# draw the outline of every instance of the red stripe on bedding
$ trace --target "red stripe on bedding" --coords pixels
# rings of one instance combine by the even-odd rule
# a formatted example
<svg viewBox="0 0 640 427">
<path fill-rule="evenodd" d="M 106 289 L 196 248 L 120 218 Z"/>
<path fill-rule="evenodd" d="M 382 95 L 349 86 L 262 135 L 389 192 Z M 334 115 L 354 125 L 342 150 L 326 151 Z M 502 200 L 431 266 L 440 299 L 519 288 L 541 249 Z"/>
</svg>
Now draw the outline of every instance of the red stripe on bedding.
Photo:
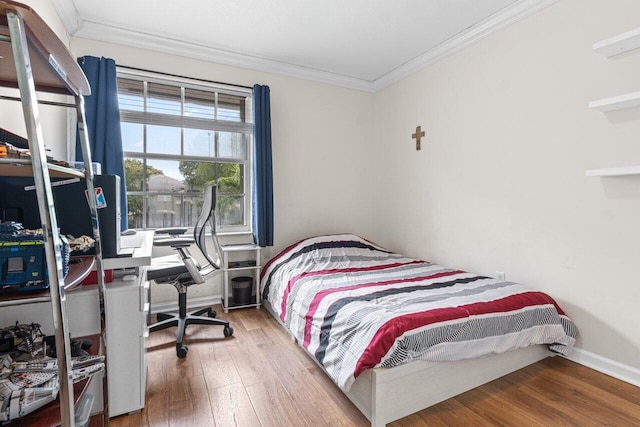
<svg viewBox="0 0 640 427">
<path fill-rule="evenodd" d="M 311 327 L 313 318 L 322 299 L 331 294 L 336 292 L 340 292 L 367 287 L 377 287 L 386 286 L 390 284 L 405 283 L 415 282 L 425 280 L 430 280 L 457 274 L 466 273 L 461 270 L 451 270 L 453 271 L 442 272 L 427 276 L 420 276 L 411 278 L 395 279 L 386 281 L 365 283 L 338 288 L 327 289 L 317 293 L 310 304 L 308 311 L 305 317 L 305 327 L 303 341 L 303 345 L 306 349 L 309 346 L 311 338 Z"/>
<path fill-rule="evenodd" d="M 558 310 L 560 309 L 551 297 L 544 293 L 536 291 L 528 291 L 492 301 L 475 303 L 463 306 L 468 311 L 470 315 L 480 315 L 492 313 L 504 313 L 528 307 L 547 305 L 552 304 Z"/>
<path fill-rule="evenodd" d="M 424 261 L 415 260 L 407 263 L 394 263 L 383 265 L 377 265 L 373 266 L 341 269 L 332 269 L 301 273 L 289 280 L 286 287 L 283 292 L 283 298 L 281 304 L 281 312 L 280 317 L 283 322 L 285 321 L 286 315 L 288 297 L 292 289 L 299 279 L 303 278 L 323 275 L 327 275 L 335 273 L 349 273 L 371 271 L 376 271 L 414 264 L 424 264 Z M 348 287 L 344 288 L 335 288 L 341 290 L 348 289 Z"/>
<path fill-rule="evenodd" d="M 436 309 L 399 316 L 390 320 L 380 327 L 357 362 L 354 374 L 355 379 L 365 370 L 373 368 L 380 362 L 393 346 L 396 340 L 407 332 L 428 325 L 492 313 L 505 313 L 529 307 L 552 304 L 557 308 L 557 304 L 547 295 L 541 292 L 526 292 L 491 301 L 474 303 L 455 307 Z"/>
</svg>

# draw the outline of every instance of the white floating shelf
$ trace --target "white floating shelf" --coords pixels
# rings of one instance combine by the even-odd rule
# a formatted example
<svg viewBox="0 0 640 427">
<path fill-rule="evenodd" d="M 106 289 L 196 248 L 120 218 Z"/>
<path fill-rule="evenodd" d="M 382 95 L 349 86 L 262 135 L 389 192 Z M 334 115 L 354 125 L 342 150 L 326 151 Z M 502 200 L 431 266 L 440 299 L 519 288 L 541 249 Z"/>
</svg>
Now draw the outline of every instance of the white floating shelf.
<svg viewBox="0 0 640 427">
<path fill-rule="evenodd" d="M 588 107 L 594 109 L 604 112 L 633 107 L 640 106 L 640 91 L 603 99 L 589 102 Z"/>
<path fill-rule="evenodd" d="M 606 57 L 610 57 L 635 49 L 640 47 L 640 28 L 635 29 L 593 44 L 592 49 L 598 53 Z"/>
<path fill-rule="evenodd" d="M 604 177 L 625 176 L 636 175 L 640 175 L 640 166 L 629 166 L 627 167 L 616 167 L 612 168 L 596 169 L 586 170 L 585 175 L 589 177 L 594 176 Z"/>
</svg>

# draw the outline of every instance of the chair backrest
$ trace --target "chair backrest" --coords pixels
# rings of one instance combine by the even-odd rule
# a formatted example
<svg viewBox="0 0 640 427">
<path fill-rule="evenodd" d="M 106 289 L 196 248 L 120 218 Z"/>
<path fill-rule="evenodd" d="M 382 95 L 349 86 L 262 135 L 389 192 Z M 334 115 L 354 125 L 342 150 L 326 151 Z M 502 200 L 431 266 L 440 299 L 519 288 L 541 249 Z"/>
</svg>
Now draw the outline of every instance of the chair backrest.
<svg viewBox="0 0 640 427">
<path fill-rule="evenodd" d="M 204 200 L 201 212 L 194 227 L 194 239 L 198 247 L 210 265 L 216 269 L 220 269 L 222 265 L 222 250 L 218 241 L 216 233 L 216 217 L 215 213 L 216 205 L 216 193 L 217 195 L 216 185 L 210 185 L 205 188 L 204 195 Z M 210 255 L 207 248 L 206 233 L 207 223 L 211 231 L 211 237 L 213 248 L 215 255 Z"/>
</svg>

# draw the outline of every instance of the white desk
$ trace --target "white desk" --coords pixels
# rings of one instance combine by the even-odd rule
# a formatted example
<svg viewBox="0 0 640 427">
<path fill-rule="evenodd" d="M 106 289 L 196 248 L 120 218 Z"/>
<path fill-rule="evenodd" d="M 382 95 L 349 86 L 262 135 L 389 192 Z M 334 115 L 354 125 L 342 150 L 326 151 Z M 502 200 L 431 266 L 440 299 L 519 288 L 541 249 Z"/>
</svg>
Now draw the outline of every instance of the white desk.
<svg viewBox="0 0 640 427">
<path fill-rule="evenodd" d="M 139 231 L 133 235 L 121 236 L 121 248 L 134 248 L 132 257 L 128 257 L 108 258 L 103 260 L 103 266 L 105 270 L 110 269 L 119 269 L 134 268 L 142 266 L 147 266 L 151 264 L 151 258 L 153 246 L 153 241 L 154 231 Z"/>
<path fill-rule="evenodd" d="M 146 355 L 145 340 L 148 335 L 146 320 L 149 309 L 148 293 L 149 283 L 146 278 L 146 268 L 151 262 L 154 231 L 138 231 L 135 235 L 121 236 L 121 246 L 132 243 L 136 246 L 132 257 L 104 259 L 104 269 L 114 269 L 114 280 L 106 285 L 106 294 L 105 298 L 107 357 L 108 364 L 109 412 L 110 417 L 142 409 L 145 404 L 146 370 Z M 128 276 L 136 274 L 135 280 L 123 280 L 123 276 Z"/>
<path fill-rule="evenodd" d="M 134 235 L 121 237 L 121 243 L 128 244 L 133 241 L 136 247 L 132 257 L 103 259 L 104 270 L 114 270 L 114 281 L 105 284 L 105 315 L 106 333 L 109 417 L 140 410 L 145 404 L 146 370 L 146 355 L 145 340 L 148 335 L 146 317 L 149 311 L 148 292 L 149 284 L 146 278 L 146 268 L 151 262 L 151 253 L 153 245 L 154 231 L 139 231 Z M 91 293 L 97 293 L 97 285 L 89 285 L 68 294 L 69 311 L 69 321 L 73 335 L 78 336 L 99 333 L 100 327 L 97 304 L 93 303 L 96 299 Z M 123 280 L 123 276 L 136 275 L 135 280 Z"/>
</svg>

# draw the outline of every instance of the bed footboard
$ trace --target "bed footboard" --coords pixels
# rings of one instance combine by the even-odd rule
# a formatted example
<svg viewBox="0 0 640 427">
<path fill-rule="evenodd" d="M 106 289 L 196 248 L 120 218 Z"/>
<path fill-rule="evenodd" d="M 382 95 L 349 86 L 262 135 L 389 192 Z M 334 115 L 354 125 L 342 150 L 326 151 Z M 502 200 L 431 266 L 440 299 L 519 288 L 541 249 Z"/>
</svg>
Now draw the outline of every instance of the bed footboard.
<svg viewBox="0 0 640 427">
<path fill-rule="evenodd" d="M 415 361 L 392 368 L 377 368 L 364 371 L 355 381 L 350 390 L 344 393 L 370 422 L 372 427 L 384 427 L 386 424 L 420 411 L 464 392 L 489 382 L 555 354 L 549 351 L 546 345 L 537 345 L 480 358 L 452 361 Z M 263 306 L 287 332 L 268 302 L 264 301 Z"/>
<path fill-rule="evenodd" d="M 381 368 L 366 371 L 357 378 L 350 391 L 345 394 L 371 422 L 372 427 L 382 427 L 391 422 L 424 409 L 548 357 L 554 355 L 543 344 L 486 357 L 452 362 L 417 361 L 389 369 Z"/>
</svg>

